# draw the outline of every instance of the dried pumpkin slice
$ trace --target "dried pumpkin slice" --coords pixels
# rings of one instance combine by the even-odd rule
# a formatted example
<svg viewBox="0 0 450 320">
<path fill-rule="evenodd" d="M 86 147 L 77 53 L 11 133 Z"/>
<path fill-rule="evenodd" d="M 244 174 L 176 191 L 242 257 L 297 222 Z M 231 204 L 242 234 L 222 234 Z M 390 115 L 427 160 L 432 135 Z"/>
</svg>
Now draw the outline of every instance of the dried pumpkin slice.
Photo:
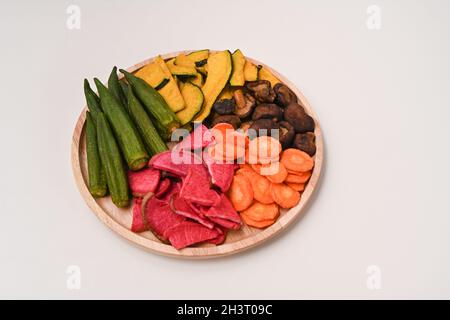
<svg viewBox="0 0 450 320">
<path fill-rule="evenodd" d="M 199 87 L 200 89 L 203 86 L 204 82 L 202 74 L 197 72 L 196 76 L 190 78 L 188 81 L 193 84 Z"/>
<path fill-rule="evenodd" d="M 221 100 L 228 99 L 232 99 L 233 97 L 233 90 L 229 87 L 231 86 L 226 86 L 222 91 L 219 96 L 218 98 L 219 102 Z"/>
<path fill-rule="evenodd" d="M 197 75 L 198 73 L 193 62 L 189 60 L 190 64 L 177 62 L 177 60 L 180 56 L 175 57 L 177 58 L 170 59 L 170 60 L 166 62 L 166 64 L 172 75 L 176 76 L 187 77 L 193 77 Z"/>
<path fill-rule="evenodd" d="M 205 50 L 200 50 L 192 52 L 188 54 L 187 55 L 188 58 L 194 61 L 195 65 L 196 68 L 198 72 L 204 75 L 207 75 L 207 67 L 206 69 L 207 64 L 207 60 L 209 56 L 209 49 L 203 49 Z"/>
<path fill-rule="evenodd" d="M 195 119 L 195 121 L 203 121 L 210 113 L 211 109 L 217 98 L 227 84 L 232 71 L 232 61 L 230 52 L 228 50 L 224 50 L 210 55 L 208 59 L 208 74 L 205 83 L 202 88 L 203 93 L 205 98 L 202 109 L 199 114 Z"/>
<path fill-rule="evenodd" d="M 195 61 L 186 56 L 183 52 L 176 57 L 174 61 L 174 65 L 188 67 L 196 69 L 195 68 Z"/>
<path fill-rule="evenodd" d="M 260 67 L 258 74 L 258 80 L 268 80 L 271 84 L 272 88 L 276 85 L 274 84 L 280 83 L 280 80 L 275 77 L 268 69 L 263 66 Z"/>
<path fill-rule="evenodd" d="M 231 86 L 243 86 L 245 83 L 244 71 L 245 61 L 246 61 L 244 56 L 238 48 L 232 55 L 233 69 L 231 77 L 229 82 Z"/>
<path fill-rule="evenodd" d="M 163 88 L 158 91 L 172 110 L 172 111 L 177 112 L 181 110 L 185 107 L 185 103 L 182 96 L 176 81 L 175 80 L 165 61 L 159 56 L 155 58 L 155 62 L 159 65 L 166 76 L 170 80 Z"/>
<path fill-rule="evenodd" d="M 142 79 L 146 82 L 156 90 L 162 89 L 169 81 L 169 79 L 157 63 L 153 62 L 146 65 L 137 71 L 136 71 L 135 75 Z"/>
<path fill-rule="evenodd" d="M 191 59 L 195 62 L 196 66 L 199 66 L 204 61 L 208 59 L 209 55 L 209 49 L 202 49 L 204 50 L 199 50 L 191 52 L 192 53 L 187 54 L 187 57 Z"/>
<path fill-rule="evenodd" d="M 244 67 L 244 75 L 245 81 L 257 81 L 258 79 L 258 67 L 254 64 L 248 60 L 246 60 Z"/>
<path fill-rule="evenodd" d="M 185 125 L 198 113 L 201 108 L 204 99 L 203 94 L 200 88 L 195 85 L 188 82 L 184 84 L 180 82 L 180 87 L 182 95 L 186 105 L 184 109 L 176 113 L 177 116 L 180 121 L 181 125 Z"/>
</svg>

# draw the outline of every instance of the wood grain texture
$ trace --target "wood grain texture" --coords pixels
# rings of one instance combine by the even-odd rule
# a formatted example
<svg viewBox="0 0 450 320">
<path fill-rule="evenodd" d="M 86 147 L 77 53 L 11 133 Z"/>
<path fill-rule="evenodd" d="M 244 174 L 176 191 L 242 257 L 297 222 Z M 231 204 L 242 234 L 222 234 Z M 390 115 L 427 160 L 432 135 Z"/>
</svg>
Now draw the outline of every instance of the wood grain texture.
<svg viewBox="0 0 450 320">
<path fill-rule="evenodd" d="M 288 210 L 282 210 L 279 218 L 276 223 L 265 229 L 261 230 L 244 225 L 239 231 L 229 231 L 225 243 L 217 246 L 208 244 L 177 250 L 170 245 L 161 242 L 149 231 L 137 234 L 130 230 L 132 218 L 131 207 L 125 209 L 117 208 L 111 201 L 110 197 L 95 199 L 91 196 L 87 186 L 87 169 L 85 135 L 85 107 L 81 113 L 76 124 L 73 135 L 71 155 L 73 172 L 75 180 L 82 196 L 89 207 L 99 219 L 115 232 L 132 243 L 152 252 L 168 256 L 183 258 L 208 258 L 219 257 L 237 253 L 254 247 L 275 236 L 284 230 L 303 214 L 304 209 L 316 187 L 320 176 L 324 155 L 322 134 L 318 120 L 306 98 L 292 83 L 277 71 L 258 61 L 247 57 L 247 59 L 256 64 L 262 65 L 272 72 L 278 79 L 291 88 L 297 95 L 301 103 L 309 114 L 314 118 L 316 125 L 315 131 L 316 139 L 316 145 L 315 166 L 311 177 L 305 188 L 300 201 L 296 207 Z M 154 60 L 150 58 L 127 69 L 129 72 L 133 72 Z M 175 52 L 161 56 L 165 59 L 175 56 L 182 52 Z M 192 51 L 181 51 L 187 53 Z"/>
</svg>

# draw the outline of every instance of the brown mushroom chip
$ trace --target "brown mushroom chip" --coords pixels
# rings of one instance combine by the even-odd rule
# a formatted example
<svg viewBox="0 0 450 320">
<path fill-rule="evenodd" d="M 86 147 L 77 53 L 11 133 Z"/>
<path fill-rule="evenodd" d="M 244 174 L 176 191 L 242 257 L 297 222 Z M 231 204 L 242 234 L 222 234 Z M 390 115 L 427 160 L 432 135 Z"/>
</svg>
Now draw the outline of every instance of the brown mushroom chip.
<svg viewBox="0 0 450 320">
<path fill-rule="evenodd" d="M 295 135 L 295 131 L 294 127 L 288 122 L 286 121 L 283 121 L 279 122 L 280 127 L 279 140 L 281 144 L 283 149 L 289 148 L 290 147 L 292 142 Z"/>
<path fill-rule="evenodd" d="M 308 155 L 313 156 L 315 155 L 316 151 L 315 138 L 315 134 L 312 132 L 309 132 L 301 134 L 296 134 L 292 146 L 307 153 Z"/>
<path fill-rule="evenodd" d="M 270 103 L 274 101 L 276 96 L 275 92 L 274 91 L 271 87 L 271 83 L 267 80 L 259 80 L 257 81 L 247 82 L 246 87 L 253 95 L 259 102 L 266 102 Z"/>
<path fill-rule="evenodd" d="M 256 99 L 251 95 L 247 93 L 244 94 L 242 90 L 236 90 L 233 95 L 234 99 L 236 102 L 236 107 L 234 111 L 235 114 L 240 118 L 244 118 L 248 117 L 252 113 L 254 108 L 256 104 Z"/>
<path fill-rule="evenodd" d="M 273 88 L 276 95 L 275 102 L 277 104 L 282 107 L 285 107 L 292 103 L 297 103 L 298 99 L 296 95 L 289 87 L 282 83 L 277 83 Z"/>
<path fill-rule="evenodd" d="M 294 128 L 297 134 L 298 133 L 313 132 L 315 128 L 315 124 L 313 118 L 306 113 L 303 107 L 296 103 L 292 103 L 286 107 L 284 111 L 284 120 L 289 122 Z"/>
<path fill-rule="evenodd" d="M 215 112 L 211 112 L 211 114 L 209 116 L 210 121 L 212 121 L 219 116 L 221 116 L 221 115 L 217 113 L 214 111 Z"/>
<path fill-rule="evenodd" d="M 252 121 L 247 121 L 242 123 L 240 128 L 243 132 L 247 132 L 248 128 L 252 125 Z"/>
<path fill-rule="evenodd" d="M 255 121 L 253 121 L 248 130 L 248 135 L 249 133 L 250 138 L 252 138 L 256 136 L 271 136 L 273 132 L 270 130 L 277 130 L 281 129 L 279 123 L 275 122 L 271 119 L 259 119 Z"/>
<path fill-rule="evenodd" d="M 271 103 L 264 103 L 257 106 L 256 107 L 252 115 L 252 120 L 256 120 L 265 118 L 274 120 L 276 122 L 280 120 L 282 120 L 283 115 L 283 111 L 280 107 L 275 104 Z"/>
<path fill-rule="evenodd" d="M 211 125 L 211 127 L 212 127 L 219 123 L 228 123 L 232 125 L 235 130 L 239 128 L 241 124 L 240 118 L 238 116 L 234 115 L 220 115 L 218 116 L 213 118 Z"/>
<path fill-rule="evenodd" d="M 216 101 L 213 106 L 214 111 L 219 114 L 222 115 L 226 115 L 233 114 L 233 113 L 235 110 L 236 105 L 235 104 L 235 100 L 233 99 L 223 99 Z"/>
</svg>

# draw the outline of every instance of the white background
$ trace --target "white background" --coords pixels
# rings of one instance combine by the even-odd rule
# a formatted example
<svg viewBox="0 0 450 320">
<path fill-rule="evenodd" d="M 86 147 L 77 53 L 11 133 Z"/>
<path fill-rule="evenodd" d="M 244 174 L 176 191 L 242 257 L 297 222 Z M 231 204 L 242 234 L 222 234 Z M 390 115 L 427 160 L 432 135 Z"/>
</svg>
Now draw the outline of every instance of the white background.
<svg viewBox="0 0 450 320">
<path fill-rule="evenodd" d="M 1 150 L 0 298 L 365 298 L 450 298 L 450 42 L 450 1 L 293 1 L 74 1 L 3 1 L 0 5 L 1 73 Z M 114 234 L 91 213 L 78 192 L 71 172 L 70 151 L 72 131 L 84 103 L 82 80 L 98 76 L 105 81 L 113 65 L 126 67 L 157 54 L 185 49 L 240 49 L 247 55 L 265 62 L 292 80 L 308 98 L 318 117 L 324 132 L 326 159 L 321 185 L 305 216 L 281 236 L 254 250 L 234 256 L 210 261 L 185 261 L 154 255 L 131 245 Z M 368 30 L 366 9 L 373 3 L 382 9 L 381 31 Z M 66 269 L 70 264 L 81 267 L 81 290 L 67 290 Z M 69 30 L 66 26 L 68 4 L 80 5 L 81 11 L 81 30 Z M 368 290 L 366 269 L 371 264 L 381 268 L 381 290 Z"/>
</svg>

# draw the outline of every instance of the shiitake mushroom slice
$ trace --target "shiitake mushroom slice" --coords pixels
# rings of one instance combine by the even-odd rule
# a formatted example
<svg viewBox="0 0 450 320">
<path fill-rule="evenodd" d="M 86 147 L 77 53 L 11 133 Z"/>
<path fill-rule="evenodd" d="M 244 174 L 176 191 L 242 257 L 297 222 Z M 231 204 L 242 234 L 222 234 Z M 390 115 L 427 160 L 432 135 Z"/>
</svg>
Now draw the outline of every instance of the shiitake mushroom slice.
<svg viewBox="0 0 450 320">
<path fill-rule="evenodd" d="M 289 87 L 282 83 L 276 83 L 273 89 L 276 95 L 275 102 L 277 104 L 282 107 L 285 107 L 292 103 L 297 103 L 298 99 L 296 95 Z"/>
<path fill-rule="evenodd" d="M 259 80 L 257 81 L 247 82 L 246 87 L 253 95 L 259 102 L 264 102 L 271 103 L 275 101 L 276 95 L 274 91 L 271 87 L 271 83 L 267 80 Z"/>
<path fill-rule="evenodd" d="M 314 156 L 316 152 L 315 135 L 313 132 L 305 132 L 307 133 L 300 134 L 296 134 L 293 142 L 292 147 L 296 148 L 305 152 L 310 156 Z"/>
<path fill-rule="evenodd" d="M 284 149 L 288 148 L 291 146 L 293 139 L 295 135 L 295 131 L 294 127 L 288 122 L 286 121 L 283 121 L 279 122 L 280 127 L 279 140 L 283 148 Z"/>
<path fill-rule="evenodd" d="M 283 115 L 283 111 L 280 107 L 275 104 L 271 103 L 264 103 L 257 106 L 256 107 L 252 115 L 252 120 L 256 120 L 264 118 L 271 119 L 276 122 L 282 120 Z"/>
<path fill-rule="evenodd" d="M 222 115 L 229 115 L 234 113 L 236 107 L 235 100 L 233 99 L 222 99 L 217 101 L 216 101 L 213 106 L 214 111 L 219 114 Z"/>
<path fill-rule="evenodd" d="M 296 103 L 291 103 L 285 108 L 284 113 L 284 120 L 289 122 L 294 128 L 296 133 L 313 132 L 315 128 L 315 124 L 313 118 L 306 113 L 303 107 Z"/>
<path fill-rule="evenodd" d="M 242 90 L 236 90 L 233 95 L 236 105 L 234 112 L 238 117 L 242 119 L 247 117 L 251 115 L 256 104 L 256 100 L 253 96 L 248 93 L 244 94 Z"/>
<path fill-rule="evenodd" d="M 214 117 L 211 124 L 211 127 L 214 127 L 216 124 L 221 123 L 228 123 L 232 125 L 235 130 L 236 130 L 240 127 L 241 123 L 240 119 L 238 116 L 234 115 L 221 115 Z"/>
<path fill-rule="evenodd" d="M 271 136 L 271 130 L 274 129 L 279 130 L 280 128 L 280 124 L 276 122 L 271 119 L 259 119 L 257 120 L 252 122 L 252 123 L 249 128 L 249 130 L 256 130 L 253 132 L 249 131 L 250 135 L 252 134 L 256 134 L 256 136 L 263 136 L 268 135 L 266 136 Z"/>
</svg>

